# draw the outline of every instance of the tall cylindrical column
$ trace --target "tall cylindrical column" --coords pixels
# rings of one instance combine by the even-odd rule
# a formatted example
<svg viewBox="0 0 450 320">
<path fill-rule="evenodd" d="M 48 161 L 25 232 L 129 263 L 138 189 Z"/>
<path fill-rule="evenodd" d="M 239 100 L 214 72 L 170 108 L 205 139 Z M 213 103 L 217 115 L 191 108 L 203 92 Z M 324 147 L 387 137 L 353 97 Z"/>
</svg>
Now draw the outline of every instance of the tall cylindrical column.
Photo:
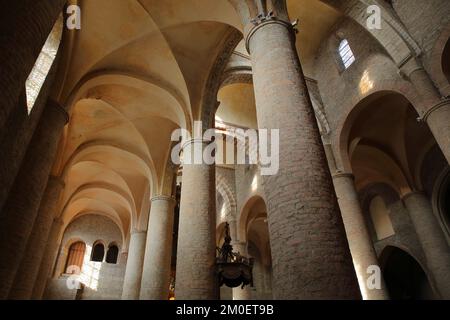
<svg viewBox="0 0 450 320">
<path fill-rule="evenodd" d="M 122 295 L 122 300 L 137 300 L 139 299 L 143 268 L 147 232 L 143 231 L 133 231 L 131 235 L 128 252 L 128 255 L 124 279 Z"/>
<path fill-rule="evenodd" d="M 218 282 L 215 273 L 215 259 L 216 249 L 215 228 L 216 224 L 215 201 L 215 165 L 187 163 L 184 159 L 183 169 L 178 240 L 175 294 L 176 299 L 184 300 L 218 299 Z M 197 148 L 203 152 L 206 142 L 201 140 L 191 140 L 184 145 L 185 159 L 190 149 Z"/>
<path fill-rule="evenodd" d="M 46 248 L 42 260 L 40 264 L 38 275 L 36 280 L 34 286 L 31 298 L 34 300 L 42 299 L 46 286 L 48 280 L 51 275 L 52 268 L 55 262 L 58 250 L 58 238 L 61 232 L 63 225 L 63 221 L 57 217 L 53 222 L 49 236 L 48 238 Z"/>
<path fill-rule="evenodd" d="M 435 138 L 439 146 L 447 160 L 450 165 L 450 99 L 446 99 L 441 101 L 437 103 L 425 114 L 423 118 L 427 123 Z"/>
<path fill-rule="evenodd" d="M 45 108 L 41 119 L 32 139 L 24 161 L 4 207 L 0 214 L 0 299 L 7 297 L 25 252 L 28 240 L 30 236 L 49 177 L 57 149 L 58 142 L 64 126 L 68 121 L 68 113 L 56 102 L 49 100 Z"/>
<path fill-rule="evenodd" d="M 9 295 L 9 299 L 13 299 L 26 300 L 31 298 L 33 288 L 37 278 L 42 259 L 46 248 L 55 214 L 56 206 L 61 192 L 64 186 L 64 182 L 58 177 L 50 176 L 45 193 L 39 209 L 39 212 L 33 227 L 33 230 L 29 239 L 25 253 Z"/>
<path fill-rule="evenodd" d="M 436 140 L 448 162 L 450 163 L 450 99 L 445 99 L 441 97 L 440 93 L 423 67 L 420 62 L 415 59 L 411 59 L 401 67 L 401 71 L 411 82 L 417 91 L 421 99 L 421 105 L 415 107 L 417 108 L 422 120 L 427 123 Z"/>
<path fill-rule="evenodd" d="M 403 200 L 409 213 L 425 255 L 427 266 L 433 277 L 435 286 L 439 292 L 441 299 L 450 299 L 450 250 L 442 230 L 436 218 L 433 213 L 432 207 L 425 194 L 418 192 L 414 192 L 405 196 Z"/>
<path fill-rule="evenodd" d="M 169 292 L 171 269 L 172 246 L 174 214 L 175 198 L 164 196 L 158 196 L 151 199 L 151 207 L 148 226 L 147 237 L 140 295 L 140 300 L 167 300 L 169 297 Z"/>
<path fill-rule="evenodd" d="M 357 193 L 354 184 L 354 178 L 352 174 L 342 173 L 333 174 L 333 179 L 336 193 L 346 232 L 355 269 L 362 295 L 365 300 L 384 300 L 389 298 L 382 275 L 380 273 L 380 288 L 373 288 L 367 285 L 373 277 L 373 272 L 370 267 L 380 268 L 377 257 L 360 205 Z"/>
<path fill-rule="evenodd" d="M 273 262 L 273 293 L 275 299 L 352 299 L 361 298 L 342 221 L 333 189 L 331 176 L 328 170 L 320 135 L 295 46 L 295 36 L 292 24 L 269 16 L 253 20 L 255 26 L 249 30 L 246 39 L 252 62 L 258 124 L 260 129 L 272 129 L 279 130 L 279 173 L 263 177 L 263 187 L 267 198 L 270 239 Z"/>
</svg>

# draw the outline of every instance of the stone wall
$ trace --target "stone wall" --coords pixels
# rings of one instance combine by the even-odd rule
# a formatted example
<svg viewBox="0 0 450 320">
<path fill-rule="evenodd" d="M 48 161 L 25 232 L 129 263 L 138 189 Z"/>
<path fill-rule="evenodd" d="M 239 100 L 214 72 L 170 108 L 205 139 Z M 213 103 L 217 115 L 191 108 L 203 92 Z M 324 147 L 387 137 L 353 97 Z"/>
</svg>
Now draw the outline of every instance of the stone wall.
<svg viewBox="0 0 450 320">
<path fill-rule="evenodd" d="M 107 218 L 99 215 L 84 215 L 74 220 L 67 228 L 64 233 L 58 258 L 54 277 L 48 285 L 45 297 L 49 299 L 91 299 L 121 299 L 123 280 L 125 271 L 126 261 L 120 254 L 122 247 L 122 236 L 120 230 L 114 222 Z M 87 245 L 80 277 L 81 281 L 84 285 L 84 289 L 77 295 L 76 290 L 72 290 L 67 288 L 68 275 L 64 274 L 65 265 L 70 245 L 78 241 L 82 241 Z M 109 245 L 114 244 L 118 246 L 119 250 L 118 264 L 109 264 L 105 262 L 94 262 L 90 261 L 92 247 L 97 242 L 102 242 L 105 247 L 105 257 Z"/>
</svg>

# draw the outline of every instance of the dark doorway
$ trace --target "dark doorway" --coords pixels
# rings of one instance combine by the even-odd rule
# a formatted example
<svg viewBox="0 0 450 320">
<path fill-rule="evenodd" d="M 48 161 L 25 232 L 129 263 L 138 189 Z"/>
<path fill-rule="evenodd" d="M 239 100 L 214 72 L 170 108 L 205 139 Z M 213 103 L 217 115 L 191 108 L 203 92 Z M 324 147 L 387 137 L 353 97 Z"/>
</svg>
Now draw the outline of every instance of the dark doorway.
<svg viewBox="0 0 450 320">
<path fill-rule="evenodd" d="M 383 274 L 390 296 L 391 300 L 426 300 L 435 298 L 433 291 L 429 283 L 425 273 L 419 264 L 414 258 L 404 251 L 395 247 L 388 247 L 383 254 L 384 265 Z"/>
</svg>

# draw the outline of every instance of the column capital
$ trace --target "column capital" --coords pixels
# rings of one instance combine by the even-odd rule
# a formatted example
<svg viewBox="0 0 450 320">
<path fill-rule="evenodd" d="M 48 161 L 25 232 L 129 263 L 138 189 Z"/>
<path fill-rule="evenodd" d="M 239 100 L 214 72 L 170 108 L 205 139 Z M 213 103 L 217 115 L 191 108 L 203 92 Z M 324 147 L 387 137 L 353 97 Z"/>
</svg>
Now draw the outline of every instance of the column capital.
<svg viewBox="0 0 450 320">
<path fill-rule="evenodd" d="M 212 142 L 202 138 L 194 138 L 192 139 L 186 140 L 186 141 L 182 143 L 182 145 L 181 150 L 183 151 L 192 144 L 204 144 L 206 145 Z"/>
<path fill-rule="evenodd" d="M 158 195 L 153 197 L 149 200 L 152 202 L 159 201 L 164 201 L 176 203 L 176 199 L 172 196 L 160 195 Z"/>
<path fill-rule="evenodd" d="M 144 230 L 134 229 L 130 232 L 131 235 L 138 234 L 145 234 L 148 232 Z"/>
<path fill-rule="evenodd" d="M 52 109 L 52 110 L 57 112 L 62 116 L 65 123 L 65 124 L 69 123 L 70 117 L 68 113 L 62 105 L 58 102 L 50 98 L 49 98 L 47 102 L 47 106 Z"/>
<path fill-rule="evenodd" d="M 273 16 L 269 16 L 261 18 L 259 16 L 256 18 L 251 20 L 252 25 L 251 25 L 245 36 L 245 44 L 247 52 L 251 55 L 250 44 L 251 39 L 256 32 L 266 26 L 276 24 L 281 25 L 285 27 L 289 30 L 294 41 L 295 41 L 297 30 L 296 28 L 297 22 L 292 23 L 287 21 L 281 20 L 276 17 L 272 15 Z"/>
<path fill-rule="evenodd" d="M 405 195 L 402 196 L 402 200 L 405 201 L 406 201 L 413 196 L 419 196 L 426 197 L 426 196 L 425 192 L 421 191 L 414 190 L 410 192 Z"/>
<path fill-rule="evenodd" d="M 444 107 L 450 107 L 450 98 L 443 98 L 442 101 L 439 102 L 433 106 L 428 110 L 420 117 L 419 116 L 418 121 L 427 123 L 430 116 L 435 112 L 440 109 Z"/>
<path fill-rule="evenodd" d="M 347 178 L 352 180 L 353 182 L 355 179 L 355 177 L 353 173 L 341 172 L 342 171 L 337 171 L 331 175 L 333 179 L 343 178 Z"/>
<path fill-rule="evenodd" d="M 410 55 L 410 56 L 398 65 L 400 75 L 404 78 L 409 79 L 412 73 L 416 72 L 417 71 L 424 70 L 424 69 L 423 65 L 419 62 L 417 58 Z"/>
</svg>

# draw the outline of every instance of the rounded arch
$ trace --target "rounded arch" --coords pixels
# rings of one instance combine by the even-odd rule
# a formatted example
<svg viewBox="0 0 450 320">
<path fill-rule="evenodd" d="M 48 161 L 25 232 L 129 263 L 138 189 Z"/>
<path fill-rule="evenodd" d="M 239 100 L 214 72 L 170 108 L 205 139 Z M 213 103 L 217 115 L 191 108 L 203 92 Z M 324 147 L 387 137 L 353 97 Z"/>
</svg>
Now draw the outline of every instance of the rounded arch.
<svg viewBox="0 0 450 320">
<path fill-rule="evenodd" d="M 85 240 L 79 237 L 71 237 L 64 243 L 60 245 L 62 245 L 60 250 L 59 255 L 57 258 L 57 263 L 56 267 L 54 271 L 56 276 L 57 275 L 62 274 L 67 272 L 72 273 L 72 271 L 78 271 L 74 268 L 70 268 L 68 271 L 68 267 L 70 267 L 69 262 L 70 248 L 74 245 L 78 243 L 82 243 L 85 244 L 85 248 L 86 249 L 87 246 Z M 87 251 L 85 250 L 84 252 L 83 259 L 83 263 L 86 258 L 86 253 Z M 81 264 L 80 269 L 81 271 L 82 265 L 82 264 Z"/>
<path fill-rule="evenodd" d="M 384 248 L 380 256 L 380 266 L 381 264 L 384 279 L 389 292 L 390 298 L 394 300 L 413 300 L 432 299 L 436 297 L 427 273 L 418 260 L 410 253 L 406 249 L 391 245 Z"/>
<path fill-rule="evenodd" d="M 418 189 L 420 182 L 416 173 L 425 152 L 432 145 L 436 143 L 432 134 L 426 123 L 418 122 L 419 115 L 408 97 L 400 92 L 393 90 L 382 90 L 373 93 L 359 101 L 351 110 L 334 138 L 337 143 L 335 144 L 337 161 L 339 169 L 346 172 L 354 172 L 356 179 L 356 183 L 361 189 L 370 183 L 381 182 L 389 184 L 402 195 L 406 194 L 412 189 Z"/>
<path fill-rule="evenodd" d="M 115 242 L 113 242 L 109 244 L 107 249 L 106 254 L 105 262 L 111 264 L 117 264 L 119 256 L 120 249 L 118 244 Z"/>
<path fill-rule="evenodd" d="M 229 60 L 236 47 L 243 38 L 242 32 L 234 28 L 230 27 L 223 41 L 219 46 L 223 49 L 218 52 L 213 65 L 209 73 L 208 79 L 205 86 L 206 88 L 205 93 L 201 100 L 200 118 L 202 121 L 204 126 L 209 127 L 213 127 L 215 120 L 215 114 L 218 106 L 217 97 L 218 92 L 223 82 L 223 75 Z"/>
<path fill-rule="evenodd" d="M 94 242 L 92 246 L 91 257 L 90 261 L 97 262 L 103 262 L 105 257 L 106 248 L 105 247 L 105 242 L 102 240 L 98 240 Z"/>
<path fill-rule="evenodd" d="M 339 120 L 332 138 L 332 144 L 335 148 L 336 152 L 335 157 L 338 165 L 344 172 L 351 172 L 351 169 L 348 152 L 347 148 L 350 131 L 356 119 L 365 108 L 376 100 L 389 95 L 396 95 L 401 96 L 413 106 L 414 112 L 418 113 L 420 111 L 414 106 L 421 106 L 421 100 L 411 83 L 399 80 L 393 81 L 374 81 L 372 89 L 360 95 L 359 94 L 349 97 L 348 104 L 343 107 L 343 115 Z"/>
<path fill-rule="evenodd" d="M 106 87 L 121 87 L 122 89 L 130 91 L 130 93 L 139 94 L 145 99 L 150 102 L 146 112 L 150 112 L 155 115 L 167 118 L 183 128 L 191 128 L 192 116 L 190 110 L 189 101 L 185 101 L 184 95 L 171 85 L 165 83 L 158 79 L 155 79 L 148 75 L 141 75 L 124 71 L 108 71 L 98 71 L 87 74 L 80 82 L 69 98 L 68 103 L 71 111 L 80 100 L 95 97 L 101 94 L 96 91 Z M 165 106 L 161 109 L 161 102 Z M 154 102 L 159 100 L 159 104 Z"/>
<path fill-rule="evenodd" d="M 250 220 L 250 219 L 255 218 L 259 215 L 263 214 L 267 216 L 267 209 L 266 202 L 262 195 L 251 195 L 245 202 L 238 219 L 237 233 L 239 241 L 246 242 L 248 237 L 247 232 Z"/>
<path fill-rule="evenodd" d="M 143 158 L 125 149 L 118 145 L 113 141 L 93 141 L 79 146 L 67 161 L 62 172 L 61 177 L 65 180 L 70 169 L 76 163 L 84 161 L 91 161 L 98 162 L 108 167 L 113 169 L 117 172 L 120 172 L 122 167 L 121 163 L 128 163 L 133 164 L 133 168 L 137 171 L 136 173 L 148 180 L 152 190 L 157 190 L 157 178 L 156 171 L 153 165 L 149 164 L 148 159 Z M 102 154 L 101 161 L 96 158 L 97 154 Z M 122 160 L 118 162 L 113 160 L 117 158 Z"/>
</svg>

